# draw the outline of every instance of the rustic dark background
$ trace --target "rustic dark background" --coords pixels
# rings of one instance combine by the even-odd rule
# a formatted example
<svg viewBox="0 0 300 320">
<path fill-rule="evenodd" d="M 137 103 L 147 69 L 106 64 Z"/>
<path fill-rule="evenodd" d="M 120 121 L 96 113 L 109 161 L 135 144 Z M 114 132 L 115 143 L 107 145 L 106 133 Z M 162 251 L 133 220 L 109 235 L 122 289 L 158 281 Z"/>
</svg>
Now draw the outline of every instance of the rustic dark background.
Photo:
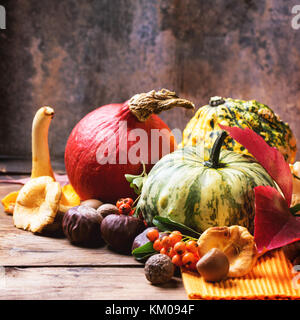
<svg viewBox="0 0 300 320">
<path fill-rule="evenodd" d="M 0 30 L 0 156 L 31 156 L 31 124 L 35 111 L 44 104 L 55 107 L 56 116 L 52 123 L 50 133 L 51 157 L 62 158 L 67 137 L 76 123 L 87 113 L 98 106 L 112 102 L 122 102 L 136 93 L 164 87 L 174 90 L 181 96 L 191 99 L 198 107 L 208 102 L 210 96 L 217 95 L 248 99 L 256 99 L 272 107 L 285 121 L 289 122 L 299 142 L 300 138 L 300 61 L 300 30 L 293 30 L 291 26 L 292 15 L 291 8 L 297 4 L 297 0 L 180 0 L 12 0 L 0 2 L 7 10 L 7 30 Z M 184 128 L 191 115 L 181 110 L 173 110 L 161 115 L 171 128 Z"/>
</svg>

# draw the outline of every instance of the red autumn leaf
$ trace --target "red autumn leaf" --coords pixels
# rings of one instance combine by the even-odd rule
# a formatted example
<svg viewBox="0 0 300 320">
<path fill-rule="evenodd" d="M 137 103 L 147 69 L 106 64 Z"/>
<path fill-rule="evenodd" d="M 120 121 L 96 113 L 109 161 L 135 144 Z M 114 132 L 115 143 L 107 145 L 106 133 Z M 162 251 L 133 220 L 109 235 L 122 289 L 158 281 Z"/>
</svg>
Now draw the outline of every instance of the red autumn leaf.
<svg viewBox="0 0 300 320">
<path fill-rule="evenodd" d="M 290 206 L 292 197 L 292 191 L 293 187 L 292 182 L 292 175 L 290 170 L 289 165 L 285 160 L 282 154 L 275 148 L 268 145 L 264 139 L 252 130 L 248 128 L 243 129 L 238 127 L 232 127 L 224 126 L 219 124 L 220 128 L 228 132 L 231 137 L 246 148 L 256 159 L 261 165 L 268 173 L 277 184 L 281 190 L 287 202 L 288 206 Z"/>
<path fill-rule="evenodd" d="M 255 226 L 254 237 L 259 253 L 263 253 L 269 250 L 276 249 L 296 241 L 300 240 L 300 217 L 293 216 L 290 211 L 286 201 L 276 189 L 269 186 L 259 186 L 254 188 L 255 194 Z"/>
</svg>

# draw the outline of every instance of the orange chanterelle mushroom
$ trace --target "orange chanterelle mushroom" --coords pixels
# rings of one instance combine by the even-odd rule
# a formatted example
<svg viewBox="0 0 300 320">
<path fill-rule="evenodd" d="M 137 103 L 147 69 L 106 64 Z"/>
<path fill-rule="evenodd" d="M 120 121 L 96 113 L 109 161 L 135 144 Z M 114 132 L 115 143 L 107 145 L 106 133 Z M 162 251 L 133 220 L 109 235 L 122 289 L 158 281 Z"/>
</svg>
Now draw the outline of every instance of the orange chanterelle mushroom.
<svg viewBox="0 0 300 320">
<path fill-rule="evenodd" d="M 43 177 L 34 178 L 27 182 L 20 191 L 17 197 L 13 215 L 14 224 L 17 228 L 21 228 L 25 230 L 29 230 L 33 232 L 41 232 L 48 225 L 53 223 L 57 213 L 62 193 L 61 187 L 59 183 L 54 181 L 53 177 L 47 176 L 41 176 Z"/>
<path fill-rule="evenodd" d="M 229 261 L 229 268 L 228 277 L 240 277 L 250 272 L 257 260 L 257 250 L 254 238 L 245 227 L 236 225 L 228 227 L 212 227 L 206 230 L 200 237 L 198 241 L 198 248 L 199 256 L 201 257 L 214 248 L 221 250 L 227 257 Z"/>
<path fill-rule="evenodd" d="M 61 187 L 59 183 L 55 181 L 55 177 L 51 166 L 48 142 L 48 132 L 51 121 L 54 115 L 54 110 L 50 107 L 46 106 L 41 108 L 37 111 L 33 120 L 32 129 L 32 162 L 31 179 L 24 185 L 20 191 L 13 192 L 4 197 L 1 201 L 4 207 L 6 213 L 12 214 L 16 227 L 21 228 L 35 232 L 40 232 L 47 225 L 49 225 L 49 230 L 56 230 L 56 224 L 51 225 L 58 212 L 61 215 L 66 212 L 69 208 L 80 204 L 80 198 L 70 184 Z"/>
</svg>

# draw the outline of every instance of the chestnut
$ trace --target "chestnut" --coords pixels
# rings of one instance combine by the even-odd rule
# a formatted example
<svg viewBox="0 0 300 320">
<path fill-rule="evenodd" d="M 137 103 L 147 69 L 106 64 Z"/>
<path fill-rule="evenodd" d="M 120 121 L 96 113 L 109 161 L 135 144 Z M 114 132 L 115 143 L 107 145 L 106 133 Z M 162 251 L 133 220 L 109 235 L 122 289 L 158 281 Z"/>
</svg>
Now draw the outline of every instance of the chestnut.
<svg viewBox="0 0 300 320">
<path fill-rule="evenodd" d="M 89 200 L 82 201 L 80 205 L 85 205 L 91 207 L 95 209 L 97 209 L 103 204 L 100 200 L 96 199 L 87 199 Z"/>
<path fill-rule="evenodd" d="M 228 273 L 229 269 L 229 262 L 227 256 L 220 250 L 216 248 L 212 248 L 214 249 L 209 250 L 206 254 L 201 257 L 197 263 L 196 267 L 201 276 L 207 281 L 220 281 L 226 277 Z"/>
<path fill-rule="evenodd" d="M 142 232 L 146 228 L 142 220 L 138 218 L 132 216 L 111 214 L 104 218 L 101 224 L 101 231 L 102 237 L 109 246 L 114 250 L 120 253 L 129 254 L 131 253 L 132 244 L 136 236 Z"/>
<path fill-rule="evenodd" d="M 112 204 L 106 203 L 108 204 L 102 204 L 99 208 L 98 206 L 97 212 L 101 214 L 104 219 L 107 215 L 114 214 L 119 214 L 119 210 L 118 210 L 117 206 L 116 206 Z"/>
<path fill-rule="evenodd" d="M 79 245 L 89 247 L 96 247 L 104 243 L 101 236 L 101 231 L 100 227 L 103 219 L 101 215 L 93 208 L 85 205 L 70 208 L 64 215 L 62 223 L 63 232 L 72 244 Z"/>
</svg>

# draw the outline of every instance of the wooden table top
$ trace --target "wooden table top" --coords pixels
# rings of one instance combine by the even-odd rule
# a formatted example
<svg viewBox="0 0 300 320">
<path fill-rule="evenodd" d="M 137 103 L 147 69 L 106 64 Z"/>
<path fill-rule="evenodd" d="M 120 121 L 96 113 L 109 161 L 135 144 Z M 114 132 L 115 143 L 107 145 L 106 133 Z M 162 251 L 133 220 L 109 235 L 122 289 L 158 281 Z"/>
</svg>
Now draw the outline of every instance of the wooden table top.
<svg viewBox="0 0 300 320">
<path fill-rule="evenodd" d="M 187 300 L 181 277 L 176 277 L 170 282 L 162 286 L 151 285 L 146 279 L 144 275 L 143 265 L 138 262 L 131 256 L 120 255 L 111 251 L 106 247 L 90 249 L 73 246 L 66 238 L 54 238 L 36 235 L 30 232 L 14 228 L 12 217 L 4 213 L 2 205 L 0 203 L 0 299 L 35 299 L 74 299 L 143 300 Z M 20 189 L 20 185 L 16 185 L 0 183 L 0 199 L 10 192 Z"/>
</svg>

